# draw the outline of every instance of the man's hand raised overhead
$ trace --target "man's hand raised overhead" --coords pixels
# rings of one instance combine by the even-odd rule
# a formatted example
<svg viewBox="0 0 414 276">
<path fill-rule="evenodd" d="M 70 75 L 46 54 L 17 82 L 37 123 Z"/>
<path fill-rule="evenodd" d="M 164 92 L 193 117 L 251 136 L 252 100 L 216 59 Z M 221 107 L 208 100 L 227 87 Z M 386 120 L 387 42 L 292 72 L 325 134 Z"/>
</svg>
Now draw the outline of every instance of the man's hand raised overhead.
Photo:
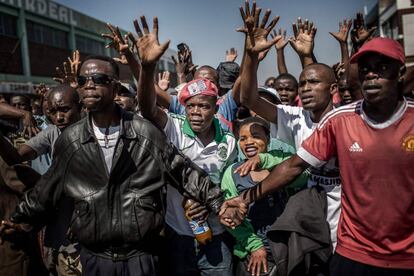
<svg viewBox="0 0 414 276">
<path fill-rule="evenodd" d="M 266 40 L 269 34 L 275 26 L 279 19 L 279 15 L 274 17 L 268 25 L 267 23 L 271 13 L 270 9 L 266 10 L 266 11 L 260 24 L 259 21 L 261 10 L 260 8 L 256 8 L 256 2 L 254 1 L 250 10 L 249 0 L 245 0 L 245 10 L 240 6 L 240 13 L 244 23 L 244 25 L 242 28 L 238 28 L 237 31 L 245 33 L 246 37 L 245 46 L 245 50 L 249 53 L 258 54 L 267 50 L 273 46 L 281 37 L 277 36 L 270 40 Z"/>
<path fill-rule="evenodd" d="M 125 55 L 127 51 L 133 52 L 132 51 L 129 46 L 128 41 L 128 37 L 131 33 L 127 33 L 123 37 L 118 27 L 115 27 L 108 23 L 107 22 L 107 26 L 111 33 L 109 34 L 102 34 L 102 37 L 109 39 L 111 41 L 104 47 L 108 48 L 112 48 L 116 50 L 119 54 L 121 56 L 118 58 L 113 58 L 114 60 L 123 64 L 129 64 Z"/>
<path fill-rule="evenodd" d="M 362 13 L 357 13 L 356 17 L 353 21 L 353 28 L 351 31 L 351 39 L 353 44 L 354 52 L 355 52 L 367 41 L 371 39 L 375 36 L 376 27 L 373 27 L 368 29 L 366 28 L 364 18 Z"/>
<path fill-rule="evenodd" d="M 78 50 L 74 50 L 72 54 L 72 58 L 68 56 L 68 62 L 63 62 L 63 69 L 59 68 L 61 67 L 56 67 L 56 75 L 57 76 L 53 77 L 53 80 L 58 82 L 62 84 L 68 84 L 74 88 L 78 87 L 77 80 L 78 68 L 81 62 L 80 61 L 80 55 Z"/>
<path fill-rule="evenodd" d="M 306 19 L 304 23 L 300 17 L 297 19 L 297 23 L 293 23 L 292 25 L 294 36 L 289 39 L 289 41 L 294 50 L 298 53 L 299 56 L 311 56 L 313 51 L 314 45 L 314 37 L 317 30 L 313 23 L 314 22 L 310 22 Z"/>
<path fill-rule="evenodd" d="M 339 25 L 339 31 L 337 32 L 329 32 L 339 43 L 343 43 L 346 44 L 347 42 L 348 37 L 352 24 L 352 20 L 348 20 L 347 22 L 346 18 L 342 23 L 340 20 Z"/>
<path fill-rule="evenodd" d="M 136 44 L 137 49 L 140 60 L 142 66 L 155 66 L 158 61 L 168 48 L 170 41 L 165 42 L 164 44 L 160 45 L 158 37 L 158 18 L 156 17 L 153 18 L 153 28 L 152 32 L 150 32 L 145 16 L 141 16 L 140 19 L 141 19 L 142 31 L 139 25 L 137 20 L 134 20 L 134 24 L 138 37 Z"/>
</svg>

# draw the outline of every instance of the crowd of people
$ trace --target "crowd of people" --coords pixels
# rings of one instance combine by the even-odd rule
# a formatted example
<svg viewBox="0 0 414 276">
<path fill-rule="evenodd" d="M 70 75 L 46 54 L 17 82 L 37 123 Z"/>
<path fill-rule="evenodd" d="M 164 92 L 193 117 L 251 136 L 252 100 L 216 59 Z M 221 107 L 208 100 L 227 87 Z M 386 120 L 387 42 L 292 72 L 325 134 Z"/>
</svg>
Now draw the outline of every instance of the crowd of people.
<svg viewBox="0 0 414 276">
<path fill-rule="evenodd" d="M 239 7 L 243 26 L 236 30 L 246 37 L 240 63 L 235 62 L 239 56 L 235 49 L 226 50 L 225 60 L 215 68 L 209 65 L 198 66 L 193 63 L 191 49 L 184 43 L 180 44 L 177 57 L 173 57 L 179 85 L 170 88 L 170 72 L 157 72 L 157 64 L 169 46 L 169 41 L 161 44 L 158 39 L 158 18 L 154 16 L 152 30 L 144 16 L 133 22 L 137 34 L 122 34 L 116 26 L 108 25 L 108 33 L 102 35 L 119 54 L 118 58 L 91 55 L 81 61 L 78 50 L 58 69 L 52 86 L 38 85 L 33 95 L 0 95 L 0 275 L 257 275 L 385 275 L 414 275 L 414 175 L 411 167 L 414 163 L 414 69 L 405 67 L 406 60 L 402 46 L 392 39 L 377 37 L 375 28 L 366 29 L 362 14 L 339 23 L 339 31 L 330 33 L 339 43 L 338 64 L 328 65 L 317 61 L 313 52 L 317 29 L 315 23 L 299 18 L 293 25 L 293 38 L 286 39 L 286 29 L 275 30 L 279 18 L 260 8 L 246 0 L 244 7 Z M 276 53 L 277 76 L 269 77 L 262 86 L 258 84 L 257 68 L 274 46 Z M 285 62 L 284 49 L 289 44 L 297 54 L 303 69 L 298 79 L 289 73 Z M 129 82 L 121 82 L 119 64 L 127 65 L 134 79 Z M 212 236 L 202 241 L 197 238 L 201 228 Z"/>
</svg>

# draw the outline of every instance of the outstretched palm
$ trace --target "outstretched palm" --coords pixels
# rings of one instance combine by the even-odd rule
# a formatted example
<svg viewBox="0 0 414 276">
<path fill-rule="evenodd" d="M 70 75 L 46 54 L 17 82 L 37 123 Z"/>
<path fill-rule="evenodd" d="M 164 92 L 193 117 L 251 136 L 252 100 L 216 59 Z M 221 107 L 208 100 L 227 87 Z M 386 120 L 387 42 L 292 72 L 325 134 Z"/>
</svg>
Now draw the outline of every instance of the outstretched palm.
<svg viewBox="0 0 414 276">
<path fill-rule="evenodd" d="M 273 34 L 271 34 L 271 37 L 274 38 L 278 36 L 279 35 L 281 37 L 280 40 L 279 39 L 275 45 L 276 49 L 277 50 L 281 50 L 285 48 L 288 43 L 288 40 L 286 38 L 286 30 L 279 29 L 278 34 L 275 29 L 274 31 L 273 29 Z"/>
<path fill-rule="evenodd" d="M 290 38 L 289 41 L 291 45 L 297 53 L 301 56 L 309 56 L 312 54 L 314 46 L 314 37 L 316 32 L 316 28 L 314 27 L 312 22 L 308 22 L 306 19 L 303 24 L 301 18 L 298 18 L 297 23 L 293 25 L 294 37 Z"/>
<path fill-rule="evenodd" d="M 330 32 L 330 33 L 338 42 L 342 43 L 346 43 L 348 38 L 349 32 L 352 25 L 352 21 L 350 20 L 347 21 L 346 18 L 343 22 L 339 22 L 339 31 L 337 32 Z"/>
<path fill-rule="evenodd" d="M 357 13 L 357 16 L 353 23 L 353 28 L 351 32 L 351 39 L 354 44 L 359 47 L 374 36 L 377 27 L 373 27 L 369 29 L 366 29 L 364 19 L 362 13 Z"/>
<path fill-rule="evenodd" d="M 296 52 L 300 53 L 303 55 L 309 55 L 313 52 L 311 50 L 313 47 L 313 40 L 310 35 L 303 33 L 299 33 L 297 37 L 293 40 L 292 39 L 293 43 L 292 45 Z"/>
<path fill-rule="evenodd" d="M 158 38 L 158 21 L 157 17 L 154 17 L 153 22 L 153 31 L 149 33 L 149 29 L 145 17 L 141 15 L 141 20 L 143 32 L 142 32 L 137 20 L 134 21 L 134 25 L 138 35 L 138 39 L 135 44 L 136 48 L 137 48 L 139 57 L 142 65 L 151 65 L 156 64 L 161 57 L 167 49 L 169 45 L 169 41 L 161 45 L 160 44 Z"/>
<path fill-rule="evenodd" d="M 256 4 L 254 1 L 250 11 L 249 2 L 250 1 L 246 1 L 245 6 L 245 12 L 241 6 L 240 9 L 241 16 L 244 22 L 244 27 L 236 30 L 242 32 L 246 34 L 246 38 L 245 47 L 247 51 L 258 54 L 268 49 L 280 39 L 280 35 L 276 37 L 271 40 L 267 40 L 267 37 L 276 24 L 280 17 L 274 17 L 267 27 L 266 26 L 268 20 L 271 12 L 270 10 L 267 10 L 260 24 L 259 23 L 259 18 L 261 10 L 262 9 L 256 8 Z"/>
<path fill-rule="evenodd" d="M 72 55 L 72 60 L 69 56 L 68 58 L 68 62 L 63 62 L 63 69 L 59 68 L 61 67 L 56 67 L 56 77 L 53 78 L 53 80 L 58 82 L 62 84 L 68 84 L 74 88 L 78 87 L 77 79 L 77 75 L 79 67 L 80 62 L 79 57 L 80 59 L 79 51 L 75 50 Z"/>
<path fill-rule="evenodd" d="M 121 63 L 122 64 L 128 64 L 128 62 L 125 55 L 126 51 L 132 51 L 129 47 L 128 40 L 128 36 L 132 35 L 129 33 L 125 34 L 124 37 L 122 35 L 118 27 L 115 27 L 108 23 L 107 26 L 111 33 L 112 34 L 102 34 L 102 36 L 110 40 L 109 44 L 108 44 L 104 47 L 108 48 L 112 48 L 116 50 L 119 53 L 120 57 L 118 58 L 112 58 L 116 61 Z"/>
</svg>

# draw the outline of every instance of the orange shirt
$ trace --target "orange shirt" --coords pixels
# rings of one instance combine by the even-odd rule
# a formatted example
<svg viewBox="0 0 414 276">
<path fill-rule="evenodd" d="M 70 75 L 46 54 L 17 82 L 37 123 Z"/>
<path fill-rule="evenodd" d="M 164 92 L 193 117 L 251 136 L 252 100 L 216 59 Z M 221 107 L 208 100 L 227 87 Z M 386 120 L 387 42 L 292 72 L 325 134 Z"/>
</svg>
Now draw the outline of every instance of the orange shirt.
<svg viewBox="0 0 414 276">
<path fill-rule="evenodd" d="M 334 156 L 338 158 L 342 184 L 342 193 L 341 197 L 342 211 L 338 228 L 338 244 L 336 250 L 340 255 L 359 262 L 375 266 L 389 268 L 414 268 L 414 101 L 404 100 L 402 105 L 386 123 L 375 123 L 367 117 L 362 108 L 363 100 L 358 102 L 338 108 L 326 115 L 312 135 L 303 143 L 297 154 L 310 165 L 318 167 Z"/>
</svg>

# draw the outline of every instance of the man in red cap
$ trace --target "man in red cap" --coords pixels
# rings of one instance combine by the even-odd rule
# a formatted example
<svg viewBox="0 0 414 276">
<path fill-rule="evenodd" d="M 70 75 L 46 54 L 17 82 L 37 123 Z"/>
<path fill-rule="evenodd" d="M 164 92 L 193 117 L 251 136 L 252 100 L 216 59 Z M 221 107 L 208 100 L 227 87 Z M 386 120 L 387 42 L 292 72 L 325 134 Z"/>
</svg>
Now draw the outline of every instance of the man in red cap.
<svg viewBox="0 0 414 276">
<path fill-rule="evenodd" d="M 145 34 L 138 33 L 139 37 L 137 44 L 138 52 L 142 66 L 138 86 L 138 100 L 142 116 L 148 119 L 159 128 L 163 129 L 168 139 L 191 160 L 208 173 L 213 183 L 220 185 L 222 174 L 227 166 L 233 163 L 236 157 L 235 145 L 236 141 L 233 135 L 224 131 L 215 115 L 217 111 L 218 90 L 215 84 L 206 78 L 197 78 L 187 83 L 182 89 L 178 97 L 180 102 L 185 108 L 185 115 L 168 114 L 156 105 L 156 93 L 154 87 L 154 75 L 157 62 L 167 48 L 165 44 L 159 45 L 157 32 L 159 26 L 154 18 L 154 32 L 148 32 L 148 28 L 145 18 L 141 17 Z M 220 223 L 217 216 L 212 214 L 209 215 L 208 222 L 213 234 L 212 241 L 204 245 L 200 245 L 196 240 L 187 220 L 186 215 L 194 220 L 205 220 L 207 213 L 204 208 L 197 203 L 190 207 L 190 212 L 185 214 L 182 206 L 183 198 L 176 189 L 167 187 L 166 232 L 169 264 L 168 269 L 169 275 L 232 275 L 232 253 L 226 242 L 225 229 Z"/>
<path fill-rule="evenodd" d="M 394 40 L 383 38 L 375 38 L 365 44 L 351 59 L 351 63 L 358 63 L 359 75 L 363 92 L 363 100 L 333 110 L 322 119 L 314 133 L 304 142 L 296 154 L 274 169 L 269 176 L 253 189 L 247 191 L 238 197 L 225 202 L 222 207 L 221 217 L 223 222 L 237 224 L 240 218 L 231 214 L 234 208 L 242 207 L 286 185 L 309 166 L 318 167 L 334 156 L 338 157 L 342 181 L 342 193 L 341 198 L 342 210 L 338 230 L 338 243 L 330 264 L 330 275 L 340 276 L 345 275 L 414 275 L 414 176 L 412 169 L 414 162 L 414 102 L 402 97 L 402 77 L 405 71 L 405 59 L 403 50 L 400 44 Z"/>
</svg>

